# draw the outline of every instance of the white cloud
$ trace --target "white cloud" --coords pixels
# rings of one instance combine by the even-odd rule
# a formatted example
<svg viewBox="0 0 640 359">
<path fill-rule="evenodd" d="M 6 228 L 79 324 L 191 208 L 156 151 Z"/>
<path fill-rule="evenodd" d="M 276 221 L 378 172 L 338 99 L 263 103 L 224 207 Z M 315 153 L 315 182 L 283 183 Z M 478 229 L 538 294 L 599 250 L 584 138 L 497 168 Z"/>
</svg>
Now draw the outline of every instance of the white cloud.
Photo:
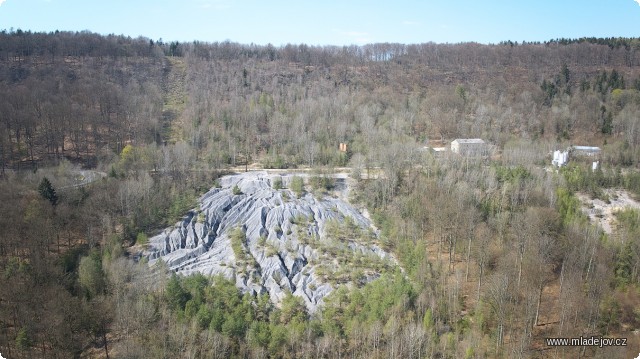
<svg viewBox="0 0 640 359">
<path fill-rule="evenodd" d="M 403 21 L 402 24 L 408 26 L 416 26 L 421 24 L 419 22 L 406 20 L 407 21 Z M 640 0 L 636 0 L 636 1 L 640 1 Z"/>
<path fill-rule="evenodd" d="M 7 0 L 0 0 L 0 5 L 1 5 Z M 1 358 L 1 357 L 0 356 L 0 358 Z"/>
<path fill-rule="evenodd" d="M 634 0 L 637 4 L 638 3 L 639 6 L 640 4 L 640 0 Z M 639 356 L 640 358 L 640 355 Z"/>
</svg>

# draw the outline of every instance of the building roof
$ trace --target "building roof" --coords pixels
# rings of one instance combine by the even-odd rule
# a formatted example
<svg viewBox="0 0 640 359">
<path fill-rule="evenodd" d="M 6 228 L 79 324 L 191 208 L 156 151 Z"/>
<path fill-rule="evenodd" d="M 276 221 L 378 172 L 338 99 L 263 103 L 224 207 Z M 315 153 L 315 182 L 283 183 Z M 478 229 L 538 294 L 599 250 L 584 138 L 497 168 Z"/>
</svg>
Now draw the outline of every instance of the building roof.
<svg viewBox="0 0 640 359">
<path fill-rule="evenodd" d="M 573 146 L 574 151 L 575 150 L 582 151 L 597 152 L 602 150 L 598 147 L 592 146 Z"/>
<path fill-rule="evenodd" d="M 481 139 L 478 138 L 474 139 L 456 139 L 452 142 L 456 142 L 460 144 L 464 143 L 469 144 L 482 144 L 486 143 Z"/>
</svg>

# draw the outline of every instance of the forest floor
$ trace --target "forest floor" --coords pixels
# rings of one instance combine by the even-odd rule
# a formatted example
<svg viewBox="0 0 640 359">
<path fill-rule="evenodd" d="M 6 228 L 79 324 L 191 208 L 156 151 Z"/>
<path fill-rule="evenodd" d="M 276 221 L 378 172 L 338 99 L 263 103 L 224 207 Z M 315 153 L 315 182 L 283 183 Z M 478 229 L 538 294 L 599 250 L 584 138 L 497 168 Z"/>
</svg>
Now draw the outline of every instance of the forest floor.
<svg viewBox="0 0 640 359">
<path fill-rule="evenodd" d="M 478 298 L 478 291 L 479 269 L 477 262 L 471 257 L 467 264 L 466 253 L 466 248 L 459 248 L 455 253 L 450 261 L 446 243 L 439 243 L 431 234 L 427 246 L 427 259 L 446 274 L 441 280 L 447 286 L 458 292 L 462 300 L 458 303 L 450 303 L 461 317 L 466 317 L 473 323 L 482 316 L 481 312 L 475 312 L 478 307 Z M 531 329 L 532 337 L 528 347 L 532 352 L 533 357 L 547 357 L 550 347 L 546 346 L 543 338 L 552 337 L 556 332 L 560 322 L 560 280 L 557 278 L 550 281 L 544 286 L 540 300 L 540 310 L 537 324 Z M 506 332 L 503 342 L 504 348 L 513 348 L 519 344 Z M 492 276 L 485 274 L 482 280 L 482 287 L 491 286 Z M 471 317 L 467 317 L 470 313 Z"/>
</svg>

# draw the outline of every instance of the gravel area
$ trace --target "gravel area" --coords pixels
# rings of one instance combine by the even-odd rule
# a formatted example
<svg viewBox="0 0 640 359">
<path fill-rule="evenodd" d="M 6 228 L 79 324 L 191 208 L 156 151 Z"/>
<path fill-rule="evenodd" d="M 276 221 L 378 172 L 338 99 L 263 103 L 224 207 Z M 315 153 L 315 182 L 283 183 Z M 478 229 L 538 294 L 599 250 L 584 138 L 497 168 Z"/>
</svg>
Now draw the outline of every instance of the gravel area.
<svg viewBox="0 0 640 359">
<path fill-rule="evenodd" d="M 631 196 L 626 190 L 616 189 L 605 189 L 604 192 L 609 198 L 609 203 L 606 202 L 600 199 L 592 199 L 589 195 L 582 193 L 577 194 L 578 197 L 584 205 L 583 210 L 588 216 L 591 222 L 599 225 L 605 233 L 610 234 L 612 233 L 616 223 L 615 213 L 623 209 L 628 207 L 640 209 L 640 203 L 631 197 Z"/>
</svg>

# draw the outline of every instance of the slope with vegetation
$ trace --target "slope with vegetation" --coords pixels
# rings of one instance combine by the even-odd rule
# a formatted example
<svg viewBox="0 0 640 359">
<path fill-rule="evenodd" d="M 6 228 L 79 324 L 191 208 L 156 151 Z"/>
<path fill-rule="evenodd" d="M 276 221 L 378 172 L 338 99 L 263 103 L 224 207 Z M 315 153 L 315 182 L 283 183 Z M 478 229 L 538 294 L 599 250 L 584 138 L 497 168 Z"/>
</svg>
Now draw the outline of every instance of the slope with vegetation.
<svg viewBox="0 0 640 359">
<path fill-rule="evenodd" d="M 638 39 L 560 39 L 544 43 L 458 44 L 376 44 L 346 47 L 290 45 L 280 47 L 218 43 L 172 43 L 82 32 L 35 33 L 18 30 L 0 32 L 0 166 L 0 352 L 7 357 L 328 357 L 431 357 L 452 358 L 633 357 L 639 352 L 637 307 L 640 303 L 638 221 L 636 211 L 621 211 L 614 235 L 604 233 L 583 214 L 577 192 L 604 199 L 610 187 L 638 195 L 640 146 L 640 48 Z M 131 258 L 164 228 L 181 220 L 228 167 L 247 166 L 270 168 L 349 167 L 357 188 L 351 191 L 352 202 L 367 208 L 380 233 L 378 239 L 405 271 L 389 272 L 361 287 L 340 287 L 324 298 L 324 305 L 312 314 L 298 297 L 286 293 L 276 307 L 266 295 L 243 294 L 227 279 L 202 275 L 172 276 L 167 265 L 138 263 Z M 417 150 L 426 139 L 483 138 L 500 149 L 496 157 L 483 159 L 431 154 Z M 572 144 L 602 146 L 601 170 L 593 172 L 580 160 L 557 172 L 546 170 L 550 151 Z M 544 337 L 628 337 L 628 347 L 547 347 Z M 84 186 L 71 186 L 70 176 L 82 167 L 109 174 Z M 241 230 L 230 234 L 230 255 L 240 257 L 248 251 Z M 287 195 L 293 200 L 303 188 L 291 182 Z M 352 234 L 336 226 L 335 238 L 349 238 Z M 247 189 L 240 186 L 230 194 L 241 198 Z M 347 152 L 339 151 L 339 143 L 347 143 Z"/>
</svg>

